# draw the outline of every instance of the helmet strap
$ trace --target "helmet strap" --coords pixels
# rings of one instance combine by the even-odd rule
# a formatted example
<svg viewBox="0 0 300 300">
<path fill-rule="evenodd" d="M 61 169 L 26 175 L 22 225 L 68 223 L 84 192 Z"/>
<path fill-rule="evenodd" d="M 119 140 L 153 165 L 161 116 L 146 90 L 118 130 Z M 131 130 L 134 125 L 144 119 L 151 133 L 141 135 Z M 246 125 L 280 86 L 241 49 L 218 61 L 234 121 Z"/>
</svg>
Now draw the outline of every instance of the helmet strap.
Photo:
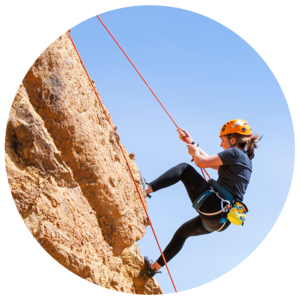
<svg viewBox="0 0 300 300">
<path fill-rule="evenodd" d="M 230 140 L 226 134 L 226 137 L 232 149 L 232 147 L 234 147 L 230 141 Z"/>
</svg>

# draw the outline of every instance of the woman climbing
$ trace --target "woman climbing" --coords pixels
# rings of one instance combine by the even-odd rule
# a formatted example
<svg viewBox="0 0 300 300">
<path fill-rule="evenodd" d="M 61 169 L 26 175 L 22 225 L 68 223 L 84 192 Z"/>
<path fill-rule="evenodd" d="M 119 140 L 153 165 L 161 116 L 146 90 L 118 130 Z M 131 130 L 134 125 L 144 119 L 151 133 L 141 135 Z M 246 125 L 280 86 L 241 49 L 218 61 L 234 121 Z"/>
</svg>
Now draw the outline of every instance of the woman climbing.
<svg viewBox="0 0 300 300">
<path fill-rule="evenodd" d="M 223 231 L 230 225 L 223 207 L 223 201 L 219 198 L 220 194 L 242 201 L 250 179 L 252 171 L 252 160 L 254 156 L 254 149 L 258 147 L 257 143 L 261 138 L 256 133 L 253 137 L 249 124 L 246 121 L 239 119 L 228 121 L 222 128 L 220 133 L 222 152 L 210 156 L 200 148 L 195 143 L 189 133 L 182 129 L 178 129 L 179 136 L 182 141 L 188 142 L 187 147 L 189 153 L 193 158 L 198 168 L 211 168 L 217 170 L 219 176 L 217 181 L 210 180 L 209 184 L 190 164 L 182 163 L 172 168 L 152 182 L 145 185 L 145 192 L 149 194 L 172 185 L 180 181 L 183 183 L 191 200 L 199 215 L 183 224 L 175 233 L 172 239 L 163 252 L 166 262 L 170 261 L 181 249 L 188 237 L 201 235 L 216 231 Z M 145 255 L 146 274 L 151 279 L 165 264 L 162 255 L 154 262 Z M 218 195 L 211 191 L 211 186 L 219 192 Z"/>
</svg>

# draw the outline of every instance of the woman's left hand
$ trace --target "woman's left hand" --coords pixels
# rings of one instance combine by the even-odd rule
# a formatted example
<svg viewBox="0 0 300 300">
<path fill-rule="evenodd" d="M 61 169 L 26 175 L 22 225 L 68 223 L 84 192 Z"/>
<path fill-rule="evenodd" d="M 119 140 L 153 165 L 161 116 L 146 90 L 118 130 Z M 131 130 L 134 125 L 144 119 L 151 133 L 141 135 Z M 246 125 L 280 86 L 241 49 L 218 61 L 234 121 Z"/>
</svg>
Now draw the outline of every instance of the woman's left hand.
<svg viewBox="0 0 300 300">
<path fill-rule="evenodd" d="M 188 151 L 190 155 L 194 157 L 195 155 L 196 150 L 197 152 L 197 144 L 187 144 Z"/>
<path fill-rule="evenodd" d="M 177 131 L 179 134 L 180 139 L 184 142 L 189 143 L 191 143 L 193 140 L 189 133 L 186 131 L 180 128 L 178 128 Z"/>
</svg>

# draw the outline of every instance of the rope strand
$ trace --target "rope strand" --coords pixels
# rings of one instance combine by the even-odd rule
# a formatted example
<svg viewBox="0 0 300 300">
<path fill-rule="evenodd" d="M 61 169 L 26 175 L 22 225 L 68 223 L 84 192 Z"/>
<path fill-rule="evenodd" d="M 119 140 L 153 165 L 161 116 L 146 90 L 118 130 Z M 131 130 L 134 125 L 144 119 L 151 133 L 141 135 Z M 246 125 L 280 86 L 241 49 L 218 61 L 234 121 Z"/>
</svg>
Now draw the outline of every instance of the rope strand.
<svg viewBox="0 0 300 300">
<path fill-rule="evenodd" d="M 133 63 L 122 48 L 112 34 L 103 22 L 97 14 L 97 17 L 107 31 L 113 39 L 123 53 L 129 61 L 141 78 L 147 86 L 151 92 L 158 101 L 170 118 L 173 122 L 177 128 L 179 128 L 178 126 L 173 119 L 161 102 L 154 92 L 143 77 Z"/>
<path fill-rule="evenodd" d="M 171 116 L 162 103 L 151 88 L 131 60 L 120 45 L 112 34 L 97 14 L 98 21 L 99 20 L 104 27 L 115 42 L 126 57 L 136 71 L 149 89 L 154 96 L 160 104 L 167 114 L 177 128 L 178 130 L 179 128 L 178 126 Z M 202 168 L 200 168 L 202 172 L 204 178 L 206 181 L 206 178 L 203 172 Z M 208 176 L 210 180 L 210 177 L 206 170 L 204 169 L 205 172 Z M 186 139 L 186 143 L 189 144 L 189 142 L 187 138 Z"/>
<path fill-rule="evenodd" d="M 119 141 L 119 146 L 122 152 L 127 165 L 131 176 L 134 183 L 140 199 L 150 224 L 152 230 L 156 241 L 163 259 L 167 269 L 174 288 L 176 293 L 177 291 L 175 285 L 168 267 L 163 253 L 159 243 L 153 226 L 147 211 L 145 205 L 138 187 L 136 183 L 131 169 L 129 164 L 122 146 L 120 142 Z M 112 128 L 113 130 L 113 126 L 110 120 L 102 102 L 95 88 L 82 60 L 80 56 L 73 40 L 70 34 L 70 31 L 68 31 L 68 34 L 71 41 L 77 54 L 82 65 L 87 75 L 91 85 L 102 108 L 108 121 Z"/>
</svg>

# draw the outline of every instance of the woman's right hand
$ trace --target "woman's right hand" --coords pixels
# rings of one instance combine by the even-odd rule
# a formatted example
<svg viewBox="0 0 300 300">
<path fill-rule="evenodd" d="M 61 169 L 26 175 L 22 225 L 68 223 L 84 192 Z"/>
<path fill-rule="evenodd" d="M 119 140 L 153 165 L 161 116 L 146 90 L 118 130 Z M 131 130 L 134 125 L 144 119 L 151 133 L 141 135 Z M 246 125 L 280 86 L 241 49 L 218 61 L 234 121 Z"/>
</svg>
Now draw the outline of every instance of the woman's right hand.
<svg viewBox="0 0 300 300">
<path fill-rule="evenodd" d="M 188 132 L 180 128 L 178 128 L 177 131 L 179 134 L 180 139 L 184 142 L 189 144 L 193 141 L 192 138 Z"/>
</svg>

